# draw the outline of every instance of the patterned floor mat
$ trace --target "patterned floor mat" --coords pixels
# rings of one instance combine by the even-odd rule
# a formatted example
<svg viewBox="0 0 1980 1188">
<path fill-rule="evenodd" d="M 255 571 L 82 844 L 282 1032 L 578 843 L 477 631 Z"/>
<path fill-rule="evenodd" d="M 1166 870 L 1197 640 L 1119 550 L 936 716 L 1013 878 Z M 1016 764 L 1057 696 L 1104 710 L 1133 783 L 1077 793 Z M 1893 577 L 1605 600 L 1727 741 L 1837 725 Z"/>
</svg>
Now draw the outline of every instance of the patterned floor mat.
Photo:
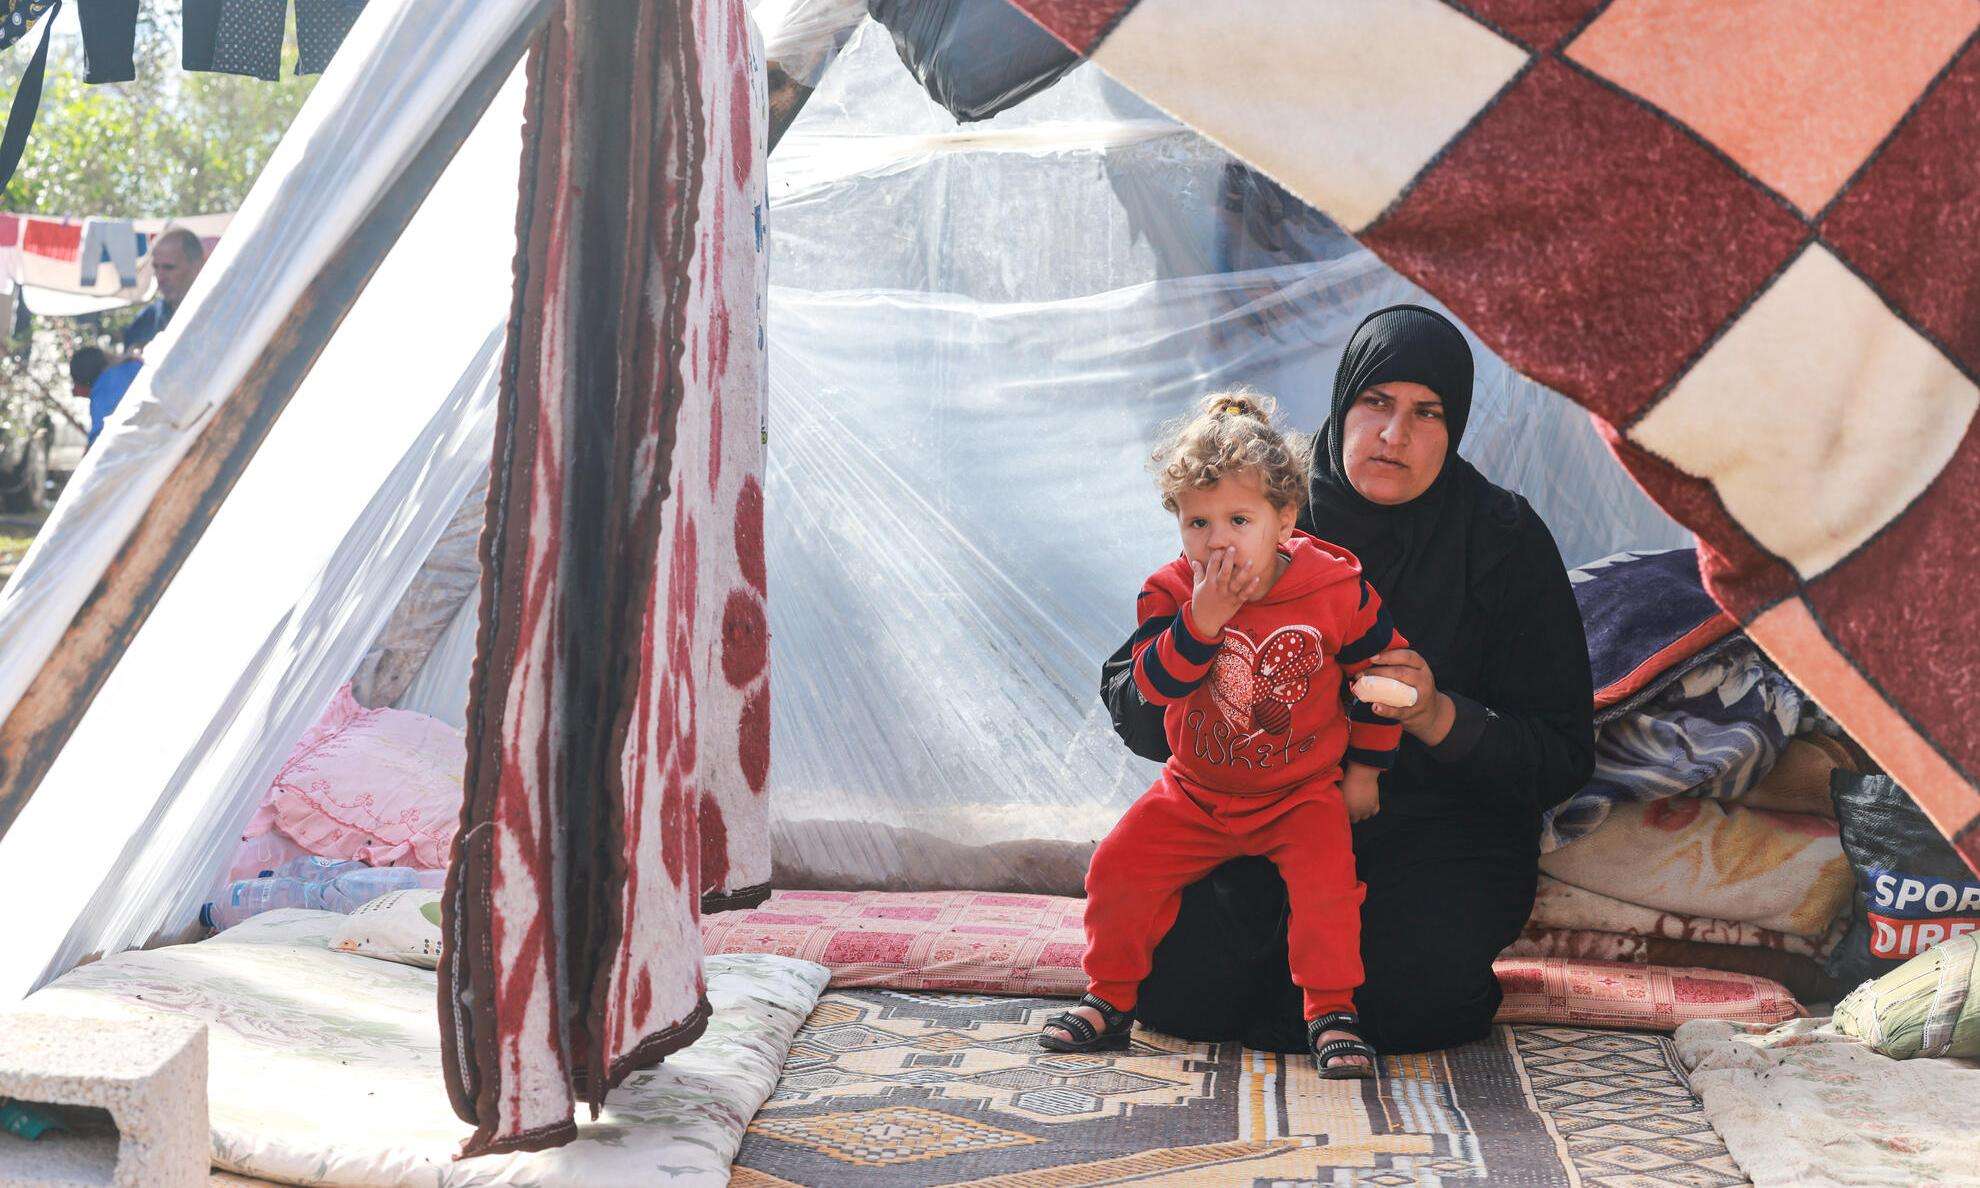
<svg viewBox="0 0 1980 1188">
<path fill-rule="evenodd" d="M 1311 1061 L 1139 1032 L 1128 1053 L 1056 1054 L 1038 1049 L 1035 1036 L 1044 1019 L 1066 1005 L 1059 1000 L 864 990 L 826 994 L 792 1047 L 781 1083 L 748 1130 L 731 1183 L 749 1188 L 789 1185 L 989 1185 L 1052 1188 L 1107 1184 L 1398 1185 L 1719 1186 L 1745 1182 L 1689 1091 L 1662 1036 L 1556 1027 L 1498 1028 L 1488 1040 L 1447 1052 L 1385 1059 L 1380 1081 L 1326 1082 L 1315 1076 Z"/>
</svg>

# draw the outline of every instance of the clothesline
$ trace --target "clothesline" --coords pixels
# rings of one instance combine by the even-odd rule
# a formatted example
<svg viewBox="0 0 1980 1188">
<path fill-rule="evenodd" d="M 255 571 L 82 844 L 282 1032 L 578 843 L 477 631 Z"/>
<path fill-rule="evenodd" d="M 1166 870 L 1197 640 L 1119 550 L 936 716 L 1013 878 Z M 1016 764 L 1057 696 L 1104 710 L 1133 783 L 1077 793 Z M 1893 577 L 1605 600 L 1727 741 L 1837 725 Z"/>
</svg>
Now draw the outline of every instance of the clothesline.
<svg viewBox="0 0 1980 1188">
<path fill-rule="evenodd" d="M 0 307 L 0 327 L 11 324 L 12 306 L 22 302 L 34 313 L 49 316 L 74 316 L 129 306 L 145 300 L 151 291 L 150 251 L 158 236 L 169 227 L 185 227 L 198 235 L 209 253 L 233 217 L 231 212 L 148 219 L 30 215 L 0 212 Z"/>
</svg>

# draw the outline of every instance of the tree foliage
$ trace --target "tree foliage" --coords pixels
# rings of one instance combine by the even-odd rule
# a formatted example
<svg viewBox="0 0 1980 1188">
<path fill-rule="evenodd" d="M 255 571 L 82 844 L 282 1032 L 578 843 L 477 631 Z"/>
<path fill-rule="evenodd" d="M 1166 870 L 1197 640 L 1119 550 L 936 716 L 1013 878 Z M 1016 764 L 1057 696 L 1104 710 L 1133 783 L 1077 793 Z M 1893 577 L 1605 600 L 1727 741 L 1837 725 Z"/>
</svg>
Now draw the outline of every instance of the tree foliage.
<svg viewBox="0 0 1980 1188">
<path fill-rule="evenodd" d="M 179 0 L 141 0 L 134 57 L 137 79 L 126 83 L 86 85 L 80 38 L 58 38 L 51 44 L 40 110 L 16 175 L 0 193 L 0 211 L 64 216 L 155 218 L 236 210 L 315 83 L 315 77 L 288 77 L 278 82 L 181 70 L 178 37 L 181 19 Z M 75 423 L 79 412 L 68 397 L 68 359 L 81 345 L 107 345 L 134 310 L 71 319 L 36 319 L 30 335 L 15 339 L 9 326 L 0 326 L 0 434 L 19 433 L 61 419 Z M 12 96 L 42 32 L 37 28 L 0 59 L 0 96 Z M 284 54 L 285 70 L 294 63 L 293 30 Z"/>
<path fill-rule="evenodd" d="M 17 174 L 0 194 L 0 210 L 75 216 L 157 217 L 229 211 L 237 208 L 315 82 L 315 77 L 288 77 L 277 83 L 228 75 L 183 72 L 179 59 L 180 5 L 174 0 L 142 0 L 135 50 L 136 81 L 87 86 L 79 38 L 60 39 L 52 45 L 40 111 Z M 40 34 L 38 30 L 15 46 L 0 68 L 0 83 L 11 94 Z M 295 60 L 292 47 L 284 54 L 285 66 Z"/>
</svg>

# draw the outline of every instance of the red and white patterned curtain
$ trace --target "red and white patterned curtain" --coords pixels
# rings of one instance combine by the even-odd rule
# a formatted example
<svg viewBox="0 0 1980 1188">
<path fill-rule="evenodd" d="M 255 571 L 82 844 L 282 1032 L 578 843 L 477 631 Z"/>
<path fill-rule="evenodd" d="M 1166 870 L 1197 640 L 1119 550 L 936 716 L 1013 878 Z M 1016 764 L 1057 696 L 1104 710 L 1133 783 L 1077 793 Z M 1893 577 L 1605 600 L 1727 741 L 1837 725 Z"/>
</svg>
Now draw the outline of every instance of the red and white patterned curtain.
<svg viewBox="0 0 1980 1188">
<path fill-rule="evenodd" d="M 748 906 L 767 895 L 768 664 L 761 490 L 765 375 L 764 99 L 761 54 L 742 0 L 565 0 L 531 54 L 515 289 L 482 555 L 482 615 L 470 698 L 467 796 L 447 891 L 440 1002 L 447 1080 L 457 1113 L 477 1126 L 463 1153 L 535 1149 L 570 1140 L 580 1097 L 596 1111 L 613 1085 L 696 1039 L 707 1022 L 698 921 L 701 909 Z"/>
</svg>

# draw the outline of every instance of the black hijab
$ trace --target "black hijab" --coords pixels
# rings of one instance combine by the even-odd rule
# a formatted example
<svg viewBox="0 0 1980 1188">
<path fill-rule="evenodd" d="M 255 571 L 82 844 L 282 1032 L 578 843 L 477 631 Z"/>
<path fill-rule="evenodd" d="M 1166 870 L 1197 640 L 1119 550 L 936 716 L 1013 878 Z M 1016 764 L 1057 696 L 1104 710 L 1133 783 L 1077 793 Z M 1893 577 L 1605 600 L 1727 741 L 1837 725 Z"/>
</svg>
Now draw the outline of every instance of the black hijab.
<svg viewBox="0 0 1980 1188">
<path fill-rule="evenodd" d="M 1306 527 L 1315 535 L 1353 551 L 1400 629 L 1443 681 L 1474 675 L 1446 669 L 1459 658 L 1456 649 L 1473 583 L 1517 546 L 1519 517 L 1515 498 L 1489 482 L 1457 454 L 1471 407 L 1474 362 L 1462 333 L 1444 315 L 1417 305 L 1396 305 L 1371 313 L 1352 334 L 1335 377 L 1329 419 L 1315 436 Z M 1409 503 L 1390 506 L 1366 500 L 1348 480 L 1343 461 L 1344 418 L 1360 393 L 1383 382 L 1415 382 L 1430 388 L 1442 399 L 1449 439 L 1444 465 L 1428 489 Z"/>
</svg>

